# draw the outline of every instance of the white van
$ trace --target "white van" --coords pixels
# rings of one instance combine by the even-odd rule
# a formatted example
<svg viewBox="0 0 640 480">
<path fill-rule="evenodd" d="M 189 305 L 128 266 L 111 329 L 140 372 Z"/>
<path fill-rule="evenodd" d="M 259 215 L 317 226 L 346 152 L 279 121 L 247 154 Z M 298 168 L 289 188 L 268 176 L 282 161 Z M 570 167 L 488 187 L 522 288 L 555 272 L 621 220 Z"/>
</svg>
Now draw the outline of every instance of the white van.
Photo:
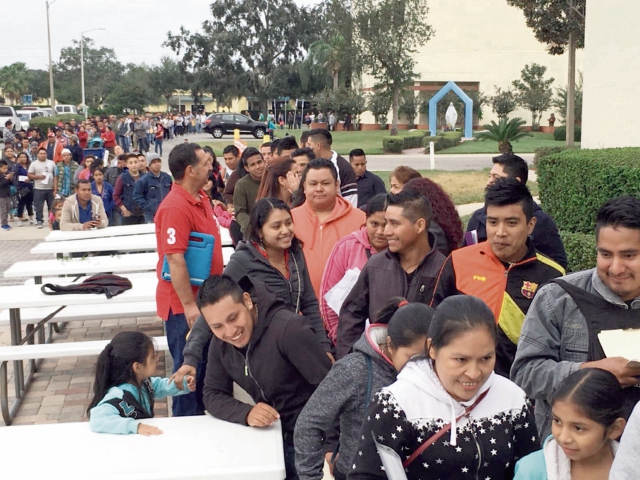
<svg viewBox="0 0 640 480">
<path fill-rule="evenodd" d="M 72 105 L 57 105 L 56 104 L 55 109 L 57 115 L 62 114 L 78 114 L 78 112 L 76 106 Z"/>
</svg>

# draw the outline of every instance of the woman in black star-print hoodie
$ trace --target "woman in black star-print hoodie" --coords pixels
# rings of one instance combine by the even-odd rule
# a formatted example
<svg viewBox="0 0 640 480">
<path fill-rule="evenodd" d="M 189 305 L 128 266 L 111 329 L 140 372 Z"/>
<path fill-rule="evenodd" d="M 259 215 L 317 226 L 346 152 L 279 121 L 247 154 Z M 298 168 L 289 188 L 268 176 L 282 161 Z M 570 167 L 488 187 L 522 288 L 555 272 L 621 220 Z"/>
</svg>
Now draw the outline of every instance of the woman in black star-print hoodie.
<svg viewBox="0 0 640 480">
<path fill-rule="evenodd" d="M 495 319 L 488 306 L 478 298 L 460 295 L 447 298 L 436 310 L 429 329 L 428 356 L 411 360 L 399 374 L 396 382 L 378 392 L 372 401 L 365 416 L 357 451 L 348 480 L 388 479 L 374 443 L 389 447 L 397 454 L 408 479 L 451 480 L 512 480 L 517 460 L 540 448 L 531 405 L 522 390 L 506 378 L 494 374 L 496 335 Z M 449 427 L 435 441 L 431 438 L 442 429 Z M 429 447 L 414 456 L 426 441 Z"/>
</svg>

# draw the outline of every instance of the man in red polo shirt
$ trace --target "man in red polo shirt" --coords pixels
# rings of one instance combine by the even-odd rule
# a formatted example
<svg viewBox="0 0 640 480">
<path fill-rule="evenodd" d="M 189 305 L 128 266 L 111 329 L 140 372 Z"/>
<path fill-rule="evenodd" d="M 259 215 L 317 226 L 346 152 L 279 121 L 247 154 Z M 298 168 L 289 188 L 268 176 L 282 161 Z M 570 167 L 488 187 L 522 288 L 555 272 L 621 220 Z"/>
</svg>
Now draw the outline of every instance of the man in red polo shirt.
<svg viewBox="0 0 640 480">
<path fill-rule="evenodd" d="M 212 168 L 212 162 L 199 145 L 191 143 L 176 145 L 170 154 L 168 163 L 175 182 L 171 191 L 159 206 L 155 218 L 157 244 L 159 259 L 157 267 L 158 283 L 156 298 L 158 316 L 166 321 L 166 330 L 170 352 L 173 358 L 174 372 L 179 369 L 183 362 L 183 351 L 188 333 L 199 314 L 195 301 L 198 287 L 192 286 L 184 257 L 191 232 L 198 232 L 213 235 L 215 239 L 214 252 L 210 274 L 221 274 L 223 269 L 223 260 L 219 229 L 207 196 L 202 189 L 208 181 L 208 175 Z M 197 385 L 195 393 L 173 397 L 173 416 L 186 416 L 203 414 L 202 389 L 207 359 L 208 345 L 205 345 L 202 360 L 197 368 Z M 171 281 L 166 281 L 161 278 L 162 268 L 165 255 L 170 269 Z"/>
</svg>

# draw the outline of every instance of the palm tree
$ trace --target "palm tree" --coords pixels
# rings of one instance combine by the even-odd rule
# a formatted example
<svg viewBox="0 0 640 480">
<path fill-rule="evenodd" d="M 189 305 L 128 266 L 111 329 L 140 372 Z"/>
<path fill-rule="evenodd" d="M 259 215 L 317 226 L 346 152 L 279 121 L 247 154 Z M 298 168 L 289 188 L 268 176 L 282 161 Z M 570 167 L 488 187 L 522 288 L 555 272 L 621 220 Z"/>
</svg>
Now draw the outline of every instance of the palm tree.
<svg viewBox="0 0 640 480">
<path fill-rule="evenodd" d="M 337 34 L 331 38 L 329 42 L 322 41 L 317 41 L 311 44 L 309 48 L 309 59 L 311 63 L 320 67 L 332 77 L 333 81 L 333 90 L 336 91 L 339 87 L 339 74 L 341 70 L 344 59 L 344 52 L 346 45 L 346 40 L 342 35 Z"/>
<path fill-rule="evenodd" d="M 511 141 L 517 141 L 522 138 L 528 136 L 534 136 L 530 133 L 522 130 L 522 126 L 526 123 L 522 118 L 505 119 L 500 120 L 498 124 L 493 121 L 488 125 L 484 126 L 486 130 L 478 134 L 476 138 L 482 141 L 490 140 L 498 142 L 498 146 L 500 154 L 506 154 L 513 153 Z"/>
<path fill-rule="evenodd" d="M 22 62 L 16 62 L 12 64 L 4 67 L 0 71 L 0 86 L 6 95 L 15 103 L 19 102 L 21 95 L 27 91 L 28 85 L 28 77 L 26 64 Z"/>
</svg>

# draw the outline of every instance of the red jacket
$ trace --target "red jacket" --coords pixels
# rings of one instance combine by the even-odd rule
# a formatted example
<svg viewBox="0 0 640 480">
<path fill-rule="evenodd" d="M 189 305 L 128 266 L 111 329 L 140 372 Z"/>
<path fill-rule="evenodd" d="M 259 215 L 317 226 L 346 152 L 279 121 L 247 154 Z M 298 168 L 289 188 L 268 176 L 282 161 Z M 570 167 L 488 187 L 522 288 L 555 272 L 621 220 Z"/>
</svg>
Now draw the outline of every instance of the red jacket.
<svg viewBox="0 0 640 480">
<path fill-rule="evenodd" d="M 111 148 L 116 146 L 117 144 L 115 134 L 113 131 L 108 131 L 108 130 L 100 136 L 103 138 L 104 142 L 104 147 L 107 148 Z"/>
</svg>

